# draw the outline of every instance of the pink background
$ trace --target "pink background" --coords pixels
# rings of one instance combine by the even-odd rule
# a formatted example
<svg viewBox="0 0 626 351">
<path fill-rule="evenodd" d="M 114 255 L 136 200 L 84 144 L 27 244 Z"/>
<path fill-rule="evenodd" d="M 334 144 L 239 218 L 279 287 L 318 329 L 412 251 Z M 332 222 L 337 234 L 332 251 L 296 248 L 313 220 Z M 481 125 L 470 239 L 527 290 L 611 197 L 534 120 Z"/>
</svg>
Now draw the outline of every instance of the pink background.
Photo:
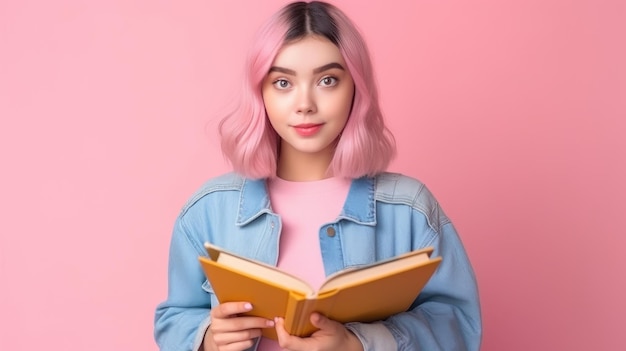
<svg viewBox="0 0 626 351">
<path fill-rule="evenodd" d="M 626 350 L 624 327 L 625 300 L 626 148 L 626 4 L 619 0 L 545 1 L 460 0 L 380 1 L 336 1 L 359 25 L 368 40 L 377 69 L 384 109 L 401 151 L 391 169 L 420 178 L 432 189 L 461 233 L 478 276 L 484 316 L 484 350 Z M 153 307 L 165 297 L 167 252 L 172 224 L 181 206 L 201 182 L 228 169 L 218 151 L 214 132 L 217 118 L 238 86 L 245 48 L 258 24 L 285 1 L 111 1 L 0 1 L 0 195 L 0 350 L 156 350 L 152 337 Z"/>
</svg>

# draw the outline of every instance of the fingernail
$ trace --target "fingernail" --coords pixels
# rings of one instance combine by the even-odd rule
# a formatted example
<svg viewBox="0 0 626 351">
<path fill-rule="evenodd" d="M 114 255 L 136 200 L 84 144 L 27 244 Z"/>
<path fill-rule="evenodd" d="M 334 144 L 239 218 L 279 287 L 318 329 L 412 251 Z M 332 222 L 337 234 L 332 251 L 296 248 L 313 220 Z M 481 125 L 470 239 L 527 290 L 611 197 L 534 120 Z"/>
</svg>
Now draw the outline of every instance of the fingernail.
<svg viewBox="0 0 626 351">
<path fill-rule="evenodd" d="M 244 308 L 247 310 L 251 310 L 252 308 L 252 307 L 251 303 L 245 303 Z"/>
<path fill-rule="evenodd" d="M 273 327 L 275 324 L 275 322 L 271 320 L 267 320 L 267 323 L 266 323 L 268 327 Z"/>
</svg>

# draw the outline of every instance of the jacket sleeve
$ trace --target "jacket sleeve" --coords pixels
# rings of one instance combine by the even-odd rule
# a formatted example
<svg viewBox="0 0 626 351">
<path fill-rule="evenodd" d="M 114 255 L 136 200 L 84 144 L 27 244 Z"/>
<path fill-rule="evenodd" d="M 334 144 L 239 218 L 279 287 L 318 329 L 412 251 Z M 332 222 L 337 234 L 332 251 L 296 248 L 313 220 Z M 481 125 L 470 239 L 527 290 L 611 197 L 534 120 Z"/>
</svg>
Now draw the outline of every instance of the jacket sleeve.
<svg viewBox="0 0 626 351">
<path fill-rule="evenodd" d="M 204 334 L 210 322 L 211 297 L 202 287 L 206 279 L 198 261 L 198 256 L 204 254 L 204 250 L 201 244 L 192 239 L 185 225 L 183 217 L 179 217 L 175 225 L 170 246 L 168 272 L 168 292 L 167 299 L 156 307 L 154 333 L 155 339 L 161 351 L 181 351 L 198 350 Z"/>
<path fill-rule="evenodd" d="M 435 247 L 433 255 L 443 257 L 442 262 L 412 306 L 410 310 L 393 316 L 384 321 L 369 324 L 355 323 L 346 326 L 356 334 L 363 344 L 365 351 L 378 350 L 434 351 L 441 350 L 478 351 L 481 343 L 481 320 L 478 291 L 475 276 L 465 251 L 452 223 L 448 222 L 440 227 L 440 232 L 435 234 L 431 245 Z M 382 342 L 386 338 L 389 342 Z"/>
</svg>

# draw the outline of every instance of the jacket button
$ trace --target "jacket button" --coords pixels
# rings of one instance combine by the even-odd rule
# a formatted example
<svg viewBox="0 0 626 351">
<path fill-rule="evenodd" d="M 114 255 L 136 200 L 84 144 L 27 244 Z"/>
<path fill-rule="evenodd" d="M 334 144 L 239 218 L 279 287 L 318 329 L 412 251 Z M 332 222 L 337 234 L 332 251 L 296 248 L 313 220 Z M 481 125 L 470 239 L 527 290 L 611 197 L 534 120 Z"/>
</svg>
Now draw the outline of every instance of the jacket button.
<svg viewBox="0 0 626 351">
<path fill-rule="evenodd" d="M 326 230 L 327 235 L 330 237 L 334 237 L 336 233 L 336 230 L 332 227 L 328 227 Z"/>
</svg>

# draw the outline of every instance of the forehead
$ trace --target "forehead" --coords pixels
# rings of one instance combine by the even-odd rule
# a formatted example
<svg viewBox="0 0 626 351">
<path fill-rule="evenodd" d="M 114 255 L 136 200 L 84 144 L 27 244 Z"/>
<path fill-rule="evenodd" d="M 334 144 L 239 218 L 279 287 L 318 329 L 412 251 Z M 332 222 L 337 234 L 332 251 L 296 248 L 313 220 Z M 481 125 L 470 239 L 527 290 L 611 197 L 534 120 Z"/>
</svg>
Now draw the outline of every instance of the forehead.
<svg viewBox="0 0 626 351">
<path fill-rule="evenodd" d="M 331 62 L 339 63 L 345 67 L 345 63 L 342 54 L 337 46 L 327 39 L 319 36 L 307 36 L 303 38 L 292 42 L 286 43 L 279 51 L 274 60 L 273 66 L 292 68 L 315 68 Z"/>
</svg>

